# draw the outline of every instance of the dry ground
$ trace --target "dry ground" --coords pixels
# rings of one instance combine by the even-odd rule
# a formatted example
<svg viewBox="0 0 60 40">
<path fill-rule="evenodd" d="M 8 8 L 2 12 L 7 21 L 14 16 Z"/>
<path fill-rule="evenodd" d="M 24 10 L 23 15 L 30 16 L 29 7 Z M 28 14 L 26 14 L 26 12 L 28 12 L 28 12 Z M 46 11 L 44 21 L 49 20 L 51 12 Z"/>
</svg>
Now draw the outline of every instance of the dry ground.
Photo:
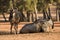
<svg viewBox="0 0 60 40">
<path fill-rule="evenodd" d="M 21 34 L 13 35 L 15 34 L 11 35 L 0 35 L 0 40 L 60 40 L 60 33 L 33 33 L 31 34 Z"/>
<path fill-rule="evenodd" d="M 46 33 L 33 33 L 23 34 L 19 34 L 15 35 L 14 33 L 12 34 L 9 33 L 10 29 L 10 24 L 8 23 L 2 23 L 1 21 L 0 26 L 0 40 L 60 40 L 60 27 L 56 27 L 54 28 L 54 32 Z M 19 26 L 19 30 L 22 28 L 23 24 L 21 23 Z"/>
<path fill-rule="evenodd" d="M 10 29 L 10 24 L 8 23 L 4 24 L 6 23 L 0 23 L 0 40 L 60 40 L 60 27 L 56 27 L 54 28 L 54 32 L 52 33 L 36 33 L 24 34 L 20 34 L 14 35 L 16 34 L 11 34 L 9 33 Z M 19 25 L 19 29 L 21 29 L 21 26 L 23 25 Z M 40 16 L 43 16 L 41 15 L 37 14 Z M 1 21 L 3 18 L 0 19 Z M 0 16 L 2 16 L 1 14 Z M 54 15 L 54 14 L 53 13 L 53 15 Z M 55 16 L 56 16 L 56 15 L 55 14 Z"/>
</svg>

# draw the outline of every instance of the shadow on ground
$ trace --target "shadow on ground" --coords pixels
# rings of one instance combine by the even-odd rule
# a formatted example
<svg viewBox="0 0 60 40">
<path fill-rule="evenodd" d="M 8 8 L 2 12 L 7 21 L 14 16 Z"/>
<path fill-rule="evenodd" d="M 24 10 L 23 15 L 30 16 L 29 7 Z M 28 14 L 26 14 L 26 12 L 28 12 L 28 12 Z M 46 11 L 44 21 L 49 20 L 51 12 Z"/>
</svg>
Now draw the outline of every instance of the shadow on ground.
<svg viewBox="0 0 60 40">
<path fill-rule="evenodd" d="M 12 34 L 10 32 L 6 31 L 0 31 L 0 35 L 11 35 L 15 35 L 14 31 Z M 52 33 L 52 34 L 56 33 L 60 33 L 60 32 L 39 32 L 43 34 L 48 34 Z M 36 34 L 34 33 L 26 33 L 27 34 Z M 18 32 L 18 34 L 19 34 L 19 33 Z M 25 33 L 24 33 L 24 34 L 25 34 Z"/>
<path fill-rule="evenodd" d="M 11 33 L 6 31 L 0 31 L 0 35 L 11 35 L 15 33 Z"/>
</svg>

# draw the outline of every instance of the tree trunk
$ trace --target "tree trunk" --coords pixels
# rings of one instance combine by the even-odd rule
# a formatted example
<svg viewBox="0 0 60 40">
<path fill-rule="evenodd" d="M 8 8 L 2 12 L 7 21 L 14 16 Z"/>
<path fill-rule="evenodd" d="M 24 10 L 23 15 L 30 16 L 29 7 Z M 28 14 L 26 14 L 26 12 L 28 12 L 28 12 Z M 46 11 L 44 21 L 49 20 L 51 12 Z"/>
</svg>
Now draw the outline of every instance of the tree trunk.
<svg viewBox="0 0 60 40">
<path fill-rule="evenodd" d="M 59 10 L 59 22 L 60 20 L 60 8 Z"/>
<path fill-rule="evenodd" d="M 58 23 L 59 21 L 59 12 L 58 14 L 59 11 L 56 7 L 56 16 Z"/>
<path fill-rule="evenodd" d="M 52 18 L 50 10 L 50 6 L 48 9 L 49 17 Z"/>
<path fill-rule="evenodd" d="M 35 19 L 36 21 L 38 17 L 37 16 L 37 9 L 35 4 Z"/>
<path fill-rule="evenodd" d="M 33 15 L 32 11 L 28 11 L 27 14 L 27 20 L 28 22 L 32 22 L 33 20 L 32 21 Z"/>
<path fill-rule="evenodd" d="M 16 1 L 18 0 L 13 0 L 13 8 L 17 7 L 16 6 Z"/>
<path fill-rule="evenodd" d="M 30 13 L 30 22 L 32 22 L 32 13 Z"/>
<path fill-rule="evenodd" d="M 3 12 L 2 13 L 3 17 L 5 20 L 6 21 L 7 21 L 5 16 Z"/>
<path fill-rule="evenodd" d="M 34 22 L 34 13 L 32 13 L 32 22 Z"/>
<path fill-rule="evenodd" d="M 10 0 L 10 10 L 12 8 L 13 10 L 13 0 Z"/>
<path fill-rule="evenodd" d="M 48 17 L 48 11 L 45 9 L 43 9 L 43 19 L 47 19 Z"/>
<path fill-rule="evenodd" d="M 27 12 L 27 20 L 29 23 L 30 15 L 29 11 L 27 11 Z"/>
<path fill-rule="evenodd" d="M 57 5 L 56 12 L 57 15 L 55 16 L 57 17 L 57 21 L 60 21 L 59 18 L 60 20 L 59 16 L 60 18 L 60 0 L 58 0 L 57 4 L 56 7 Z"/>
</svg>

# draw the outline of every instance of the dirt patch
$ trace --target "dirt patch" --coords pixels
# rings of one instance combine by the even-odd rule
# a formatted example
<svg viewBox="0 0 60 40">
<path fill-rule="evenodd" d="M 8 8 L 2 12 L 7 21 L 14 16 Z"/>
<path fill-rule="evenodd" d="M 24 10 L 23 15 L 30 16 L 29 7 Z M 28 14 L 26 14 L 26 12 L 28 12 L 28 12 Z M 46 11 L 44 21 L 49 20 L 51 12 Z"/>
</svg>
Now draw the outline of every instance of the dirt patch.
<svg viewBox="0 0 60 40">
<path fill-rule="evenodd" d="M 13 35 L 15 34 L 9 35 L 0 35 L 0 40 L 60 40 L 60 33 L 31 33 L 29 34 L 21 34 Z"/>
<path fill-rule="evenodd" d="M 2 23 L 0 23 L 0 40 L 60 40 L 60 27 L 56 27 L 54 28 L 54 32 L 50 32 L 50 33 L 28 33 L 28 34 L 18 34 L 16 35 L 14 34 L 14 32 L 13 32 L 13 34 L 10 34 L 10 25 L 7 23 L 4 25 Z M 19 25 L 19 29 L 18 30 L 20 30 L 22 28 L 22 24 L 21 25 Z M 7 25 L 6 25 L 7 24 Z M 14 31 L 14 30 L 13 31 Z"/>
</svg>

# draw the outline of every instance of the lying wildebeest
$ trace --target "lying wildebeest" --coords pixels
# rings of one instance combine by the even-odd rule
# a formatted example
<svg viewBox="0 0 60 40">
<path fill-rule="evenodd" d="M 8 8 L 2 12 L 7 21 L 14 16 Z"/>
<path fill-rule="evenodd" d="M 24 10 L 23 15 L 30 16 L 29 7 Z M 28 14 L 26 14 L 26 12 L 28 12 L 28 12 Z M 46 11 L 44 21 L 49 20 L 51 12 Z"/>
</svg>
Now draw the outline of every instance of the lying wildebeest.
<svg viewBox="0 0 60 40">
<path fill-rule="evenodd" d="M 53 23 L 51 19 L 49 18 L 48 20 L 44 19 L 40 20 L 42 19 L 39 19 L 32 23 L 24 25 L 20 31 L 20 33 L 30 33 L 39 32 L 43 31 L 44 32 L 49 32 L 53 27 Z M 50 30 L 50 28 L 51 28 L 51 29 Z"/>
<path fill-rule="evenodd" d="M 20 31 L 20 33 L 31 33 L 36 32 L 40 32 L 41 28 L 40 30 L 41 26 L 41 24 L 43 24 L 38 21 L 28 24 L 24 25 Z"/>
<path fill-rule="evenodd" d="M 14 8 L 16 9 L 11 9 L 10 11 L 10 15 L 9 19 L 11 26 L 10 31 L 12 34 L 12 28 L 14 25 L 14 28 L 17 35 L 18 27 L 18 25 L 20 21 L 20 19 L 21 13 L 17 10 L 19 9 Z"/>
</svg>

